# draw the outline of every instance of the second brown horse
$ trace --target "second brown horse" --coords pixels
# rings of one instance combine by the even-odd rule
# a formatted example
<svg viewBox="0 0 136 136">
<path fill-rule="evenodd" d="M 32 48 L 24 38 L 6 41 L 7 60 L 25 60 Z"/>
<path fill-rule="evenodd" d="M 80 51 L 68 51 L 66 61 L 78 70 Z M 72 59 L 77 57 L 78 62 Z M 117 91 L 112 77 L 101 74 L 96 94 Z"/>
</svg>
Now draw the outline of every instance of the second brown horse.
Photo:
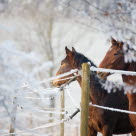
<svg viewBox="0 0 136 136">
<path fill-rule="evenodd" d="M 113 37 L 111 41 L 112 45 L 106 54 L 104 58 L 99 67 L 102 68 L 113 69 L 120 70 L 131 71 L 135 71 L 136 73 L 136 62 L 133 61 L 133 60 L 130 62 L 125 62 L 125 53 L 129 52 L 129 50 L 136 54 L 136 52 L 133 48 L 129 48 L 129 45 L 126 46 L 123 42 L 116 41 Z M 127 93 L 127 96 L 129 100 L 129 110 L 131 111 L 135 111 L 136 113 L 136 93 L 131 92 L 134 90 L 127 90 L 132 93 Z M 134 87 L 136 87 L 136 76 L 124 75 L 122 75 L 123 82 Z M 135 129 L 136 129 L 136 115 L 132 114 L 129 115 L 132 124 Z M 99 75 L 103 78 L 107 77 L 110 74 L 108 73 L 103 73 L 99 72 Z M 125 51 L 124 49 L 125 47 Z"/>
</svg>

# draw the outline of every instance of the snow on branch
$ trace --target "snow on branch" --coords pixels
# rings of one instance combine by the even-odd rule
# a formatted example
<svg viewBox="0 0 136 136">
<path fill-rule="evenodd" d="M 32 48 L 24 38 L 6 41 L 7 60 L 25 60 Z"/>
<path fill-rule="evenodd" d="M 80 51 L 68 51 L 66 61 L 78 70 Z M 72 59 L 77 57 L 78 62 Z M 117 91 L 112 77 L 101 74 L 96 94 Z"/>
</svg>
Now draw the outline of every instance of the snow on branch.
<svg viewBox="0 0 136 136">
<path fill-rule="evenodd" d="M 18 55 L 21 59 L 25 60 L 24 59 L 28 61 L 28 60 L 35 64 L 35 63 L 39 63 L 39 60 L 37 56 L 34 52 L 29 53 L 29 54 L 22 51 L 17 50 L 15 44 L 11 41 L 5 41 L 0 45 L 0 49 L 4 51 L 3 52 L 7 53 L 6 54 L 10 53 L 9 56 L 11 53 L 11 56 L 14 55 L 18 57 Z"/>
<path fill-rule="evenodd" d="M 132 44 L 134 43 L 131 42 L 130 41 L 126 42 L 123 46 L 124 58 L 124 59 L 126 63 L 136 62 L 136 46 Z"/>
</svg>

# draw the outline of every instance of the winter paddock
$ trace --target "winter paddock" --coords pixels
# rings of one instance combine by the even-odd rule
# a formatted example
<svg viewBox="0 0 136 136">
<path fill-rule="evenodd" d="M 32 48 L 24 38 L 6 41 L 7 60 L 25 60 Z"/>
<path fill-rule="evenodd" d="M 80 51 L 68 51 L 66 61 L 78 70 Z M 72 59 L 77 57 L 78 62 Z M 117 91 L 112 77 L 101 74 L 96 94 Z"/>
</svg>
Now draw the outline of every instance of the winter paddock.
<svg viewBox="0 0 136 136">
<path fill-rule="evenodd" d="M 107 0 L 103 1 L 97 0 L 21 0 L 0 0 L 0 123 L 0 136 L 94 136 L 98 135 L 109 136 L 115 135 L 136 136 L 136 95 L 136 40 L 135 36 L 136 16 L 135 11 L 136 4 L 134 0 L 119 0 L 111 1 Z"/>
</svg>

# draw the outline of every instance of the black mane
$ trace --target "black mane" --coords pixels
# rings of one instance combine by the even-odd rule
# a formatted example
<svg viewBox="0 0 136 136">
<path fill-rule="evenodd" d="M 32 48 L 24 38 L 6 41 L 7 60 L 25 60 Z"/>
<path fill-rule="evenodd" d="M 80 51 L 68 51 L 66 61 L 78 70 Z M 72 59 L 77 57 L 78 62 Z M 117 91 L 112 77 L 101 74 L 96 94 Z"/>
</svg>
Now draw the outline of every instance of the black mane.
<svg viewBox="0 0 136 136">
<path fill-rule="evenodd" d="M 89 72 L 91 72 L 90 77 L 90 81 L 91 79 L 90 84 L 91 85 L 92 83 L 95 87 L 96 86 L 97 89 L 94 91 L 99 90 L 98 93 L 102 95 L 104 94 L 108 94 L 107 93 L 106 87 L 104 90 L 104 87 L 101 86 L 106 83 L 107 80 L 105 79 L 101 79 L 96 72 L 92 71 Z M 81 68 L 81 65 L 84 63 L 88 63 L 89 62 L 91 66 L 97 67 L 91 60 L 86 57 L 81 53 L 76 52 L 74 56 L 75 64 L 73 65 L 75 65 L 79 68 Z M 121 85 L 119 88 L 113 83 L 113 89 L 112 87 L 111 92 L 114 92 L 116 90 L 122 90 L 122 89 Z M 113 82 L 109 81 L 110 82 L 112 83 Z"/>
<path fill-rule="evenodd" d="M 77 61 L 77 66 L 80 67 L 82 67 L 80 66 L 84 63 L 88 63 L 89 62 L 91 66 L 97 67 L 91 60 L 86 57 L 81 53 L 76 52 L 74 56 L 74 59 L 76 63 Z"/>
</svg>

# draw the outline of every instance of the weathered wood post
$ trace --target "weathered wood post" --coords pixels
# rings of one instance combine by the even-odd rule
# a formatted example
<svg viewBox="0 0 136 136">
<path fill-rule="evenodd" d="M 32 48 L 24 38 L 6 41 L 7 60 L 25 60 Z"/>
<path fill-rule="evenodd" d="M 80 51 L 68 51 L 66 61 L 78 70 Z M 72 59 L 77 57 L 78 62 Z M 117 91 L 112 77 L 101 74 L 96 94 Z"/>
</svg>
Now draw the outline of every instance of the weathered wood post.
<svg viewBox="0 0 136 136">
<path fill-rule="evenodd" d="M 81 100 L 81 119 L 80 123 L 81 121 L 80 126 L 80 136 L 88 136 L 88 118 L 89 102 L 89 98 L 90 82 L 90 67 L 88 63 L 83 63 L 82 66 L 82 85 Z"/>
<path fill-rule="evenodd" d="M 11 119 L 10 130 L 9 131 L 10 135 L 8 136 L 15 136 L 15 133 L 14 135 L 15 131 L 15 125 L 14 127 L 16 119 L 17 105 L 17 98 L 15 96 L 13 99 L 13 104 L 12 115 Z"/>
<path fill-rule="evenodd" d="M 61 90 L 60 100 L 61 106 L 61 112 L 64 112 L 65 111 L 64 107 L 65 109 L 65 94 L 64 90 Z M 64 122 L 60 124 L 60 136 L 64 136 Z M 64 119 L 64 114 L 61 114 L 60 116 L 60 120 Z"/>
</svg>

